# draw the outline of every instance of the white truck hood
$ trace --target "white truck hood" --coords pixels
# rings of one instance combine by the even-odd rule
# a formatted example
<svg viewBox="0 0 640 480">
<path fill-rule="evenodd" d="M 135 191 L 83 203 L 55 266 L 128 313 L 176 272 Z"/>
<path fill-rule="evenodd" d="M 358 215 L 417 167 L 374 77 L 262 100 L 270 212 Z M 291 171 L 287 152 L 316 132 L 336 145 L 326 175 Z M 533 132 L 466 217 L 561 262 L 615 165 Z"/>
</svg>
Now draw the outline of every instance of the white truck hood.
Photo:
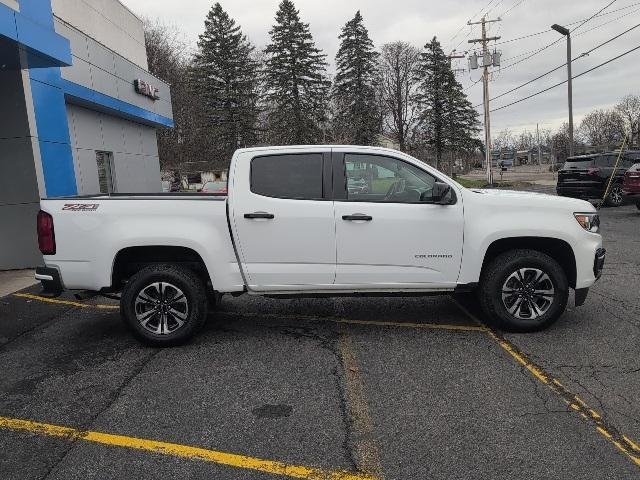
<svg viewBox="0 0 640 480">
<path fill-rule="evenodd" d="M 473 192 L 476 200 L 482 202 L 483 197 L 488 203 L 508 205 L 516 207 L 529 208 L 549 208 L 560 209 L 564 208 L 573 212 L 596 212 L 595 208 L 590 202 L 583 200 L 546 194 L 536 192 L 492 189 L 468 189 Z"/>
</svg>

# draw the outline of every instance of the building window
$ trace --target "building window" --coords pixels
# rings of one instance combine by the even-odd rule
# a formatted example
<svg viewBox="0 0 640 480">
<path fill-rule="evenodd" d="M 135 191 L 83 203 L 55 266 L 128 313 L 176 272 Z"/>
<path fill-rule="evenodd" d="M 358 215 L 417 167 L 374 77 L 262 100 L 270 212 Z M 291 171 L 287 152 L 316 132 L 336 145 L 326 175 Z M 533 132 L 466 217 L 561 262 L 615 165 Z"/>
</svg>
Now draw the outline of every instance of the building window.
<svg viewBox="0 0 640 480">
<path fill-rule="evenodd" d="M 96 156 L 100 193 L 107 194 L 114 192 L 115 188 L 113 174 L 113 152 L 96 151 Z"/>
</svg>

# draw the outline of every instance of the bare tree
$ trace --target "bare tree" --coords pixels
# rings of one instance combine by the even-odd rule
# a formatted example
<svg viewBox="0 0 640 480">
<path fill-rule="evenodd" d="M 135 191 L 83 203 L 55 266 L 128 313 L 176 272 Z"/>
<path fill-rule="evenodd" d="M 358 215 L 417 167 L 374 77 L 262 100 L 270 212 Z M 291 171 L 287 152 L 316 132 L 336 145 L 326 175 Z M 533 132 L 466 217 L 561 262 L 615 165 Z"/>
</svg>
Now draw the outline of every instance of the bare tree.
<svg viewBox="0 0 640 480">
<path fill-rule="evenodd" d="M 640 96 L 629 94 L 624 97 L 616 107 L 616 111 L 624 118 L 626 126 L 630 135 L 629 142 L 631 144 L 636 145 L 640 144 Z"/>
<path fill-rule="evenodd" d="M 624 136 L 624 120 L 621 114 L 615 110 L 599 110 L 594 110 L 584 117 L 580 125 L 579 131 L 585 142 L 596 147 L 603 147 L 607 148 L 620 145 Z"/>
<path fill-rule="evenodd" d="M 196 90 L 189 81 L 190 61 L 187 44 L 178 30 L 158 21 L 151 21 L 147 19 L 144 23 L 144 30 L 149 70 L 152 74 L 170 84 L 171 90 L 175 128 L 159 129 L 157 133 L 160 162 L 162 170 L 201 170 L 204 164 L 199 166 L 192 162 L 202 161 L 206 159 L 208 150 L 203 143 L 205 136 L 199 135 L 197 128 L 201 102 Z"/>
<path fill-rule="evenodd" d="M 516 144 L 516 140 L 512 132 L 508 128 L 499 132 L 497 136 L 493 139 L 492 144 L 492 148 L 499 150 L 506 149 L 510 149 L 514 148 Z"/>
<path fill-rule="evenodd" d="M 413 100 L 417 86 L 415 70 L 419 60 L 420 53 L 417 48 L 405 42 L 394 42 L 382 45 L 380 62 L 381 86 L 381 96 L 383 108 L 385 129 L 397 142 L 401 151 L 407 151 L 409 141 L 418 119 L 418 106 Z"/>
</svg>

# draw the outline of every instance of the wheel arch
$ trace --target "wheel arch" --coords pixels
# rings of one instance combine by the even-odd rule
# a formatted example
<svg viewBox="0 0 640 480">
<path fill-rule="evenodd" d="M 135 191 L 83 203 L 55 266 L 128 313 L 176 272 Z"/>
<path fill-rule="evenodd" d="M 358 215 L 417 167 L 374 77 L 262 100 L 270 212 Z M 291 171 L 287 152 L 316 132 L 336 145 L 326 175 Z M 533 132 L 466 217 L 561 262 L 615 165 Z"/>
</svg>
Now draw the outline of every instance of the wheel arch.
<svg viewBox="0 0 640 480">
<path fill-rule="evenodd" d="M 118 251 L 114 257 L 111 272 L 111 290 L 116 291 L 120 289 L 125 281 L 147 265 L 165 263 L 181 265 L 195 272 L 207 287 L 211 289 L 212 277 L 201 255 L 194 249 L 182 246 L 148 245 L 144 246 L 128 246 Z"/>
<path fill-rule="evenodd" d="M 564 271 L 571 288 L 575 288 L 576 284 L 577 272 L 576 261 L 574 252 L 570 244 L 563 240 L 557 238 L 525 236 L 526 237 L 510 237 L 498 239 L 494 241 L 488 246 L 483 259 L 481 270 L 481 275 L 489 263 L 499 255 L 505 252 L 518 249 L 526 249 L 538 251 L 546 254 L 558 262 Z"/>
</svg>

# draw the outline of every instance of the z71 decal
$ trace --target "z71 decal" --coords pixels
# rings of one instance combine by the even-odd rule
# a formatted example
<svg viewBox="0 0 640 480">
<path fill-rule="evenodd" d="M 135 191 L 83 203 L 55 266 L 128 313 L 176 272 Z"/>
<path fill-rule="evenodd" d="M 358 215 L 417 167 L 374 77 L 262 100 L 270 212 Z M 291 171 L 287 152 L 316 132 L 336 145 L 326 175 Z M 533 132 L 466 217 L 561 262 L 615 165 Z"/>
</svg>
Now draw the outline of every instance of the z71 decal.
<svg viewBox="0 0 640 480">
<path fill-rule="evenodd" d="M 99 205 L 100 204 L 64 204 L 62 210 L 77 211 L 94 211 L 98 209 Z"/>
</svg>

